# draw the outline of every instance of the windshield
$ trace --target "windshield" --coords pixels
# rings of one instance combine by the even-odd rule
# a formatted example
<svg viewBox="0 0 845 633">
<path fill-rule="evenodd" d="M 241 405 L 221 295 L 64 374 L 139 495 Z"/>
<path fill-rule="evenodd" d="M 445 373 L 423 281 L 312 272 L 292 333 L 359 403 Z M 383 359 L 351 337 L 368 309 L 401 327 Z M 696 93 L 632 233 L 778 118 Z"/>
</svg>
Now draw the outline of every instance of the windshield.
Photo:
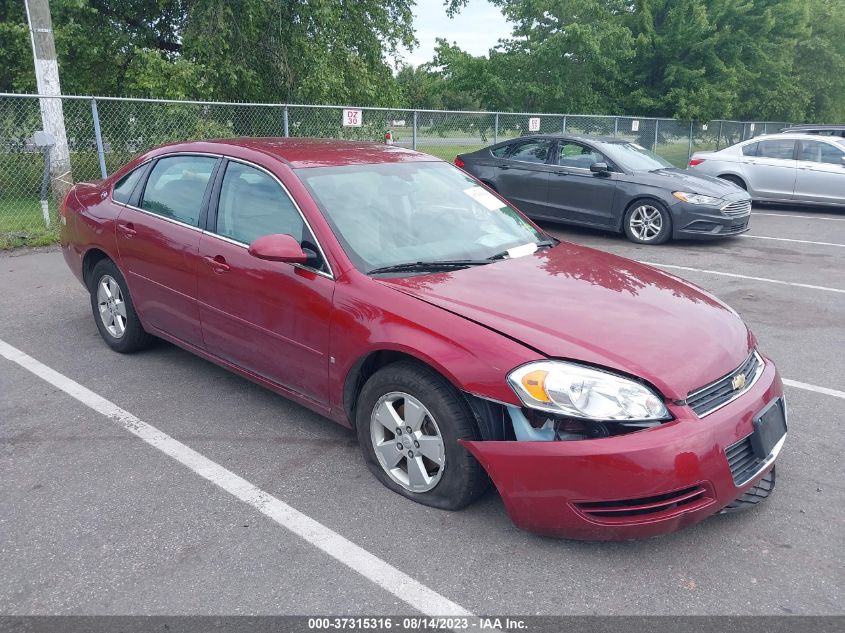
<svg viewBox="0 0 845 633">
<path fill-rule="evenodd" d="M 671 163 L 647 149 L 635 143 L 617 143 L 595 142 L 600 150 L 612 159 L 616 163 L 631 171 L 648 171 L 674 167 Z"/>
<path fill-rule="evenodd" d="M 358 269 L 365 272 L 386 267 L 415 262 L 483 260 L 518 246 L 531 245 L 548 239 L 512 208 L 491 194 L 457 168 L 442 162 L 410 162 L 404 163 L 371 164 L 298 169 L 297 174 L 312 194 L 348 255 Z"/>
</svg>

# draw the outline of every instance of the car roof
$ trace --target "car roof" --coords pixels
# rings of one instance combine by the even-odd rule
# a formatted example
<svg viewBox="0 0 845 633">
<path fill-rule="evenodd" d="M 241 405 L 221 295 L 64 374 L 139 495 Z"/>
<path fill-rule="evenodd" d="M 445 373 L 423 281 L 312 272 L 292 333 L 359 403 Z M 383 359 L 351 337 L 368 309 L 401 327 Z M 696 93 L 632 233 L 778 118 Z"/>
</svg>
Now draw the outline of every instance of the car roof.
<svg viewBox="0 0 845 633">
<path fill-rule="evenodd" d="M 555 134 L 530 134 L 506 141 L 508 142 L 536 138 L 541 138 L 553 140 L 569 140 L 589 142 L 600 142 L 618 144 L 632 143 L 630 139 L 617 137 L 593 135 L 583 135 L 563 133 L 557 133 Z"/>
<path fill-rule="evenodd" d="M 842 138 L 834 136 L 823 136 L 812 134 L 804 134 L 796 132 L 782 132 L 756 136 L 741 142 L 748 143 L 761 140 L 801 140 L 828 141 L 834 143 L 841 143 Z"/>
<path fill-rule="evenodd" d="M 799 130 L 834 130 L 838 131 L 845 130 L 845 124 L 799 124 L 797 125 L 793 125 L 783 128 L 784 131 Z"/>
<path fill-rule="evenodd" d="M 373 142 L 315 138 L 254 137 L 231 138 L 169 144 L 158 148 L 156 153 L 181 152 L 215 152 L 226 153 L 224 149 L 236 150 L 240 148 L 256 151 L 280 160 L 293 168 L 299 168 L 361 164 L 435 161 L 442 163 L 441 159 L 395 145 Z"/>
</svg>

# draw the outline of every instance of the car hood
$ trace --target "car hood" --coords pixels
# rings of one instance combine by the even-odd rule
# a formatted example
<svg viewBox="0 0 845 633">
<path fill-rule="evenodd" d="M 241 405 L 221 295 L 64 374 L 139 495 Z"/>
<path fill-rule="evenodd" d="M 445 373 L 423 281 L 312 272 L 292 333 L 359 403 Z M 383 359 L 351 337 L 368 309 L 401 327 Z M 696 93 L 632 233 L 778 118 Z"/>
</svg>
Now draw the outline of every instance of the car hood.
<svg viewBox="0 0 845 633">
<path fill-rule="evenodd" d="M 708 293 L 676 277 L 637 262 L 573 244 L 562 244 L 527 256 L 460 270 L 428 275 L 378 280 L 385 284 L 514 339 L 544 355 L 603 366 L 643 378 L 658 388 L 668 398 L 677 400 L 737 368 L 753 348 L 753 338 L 737 313 Z"/>
<path fill-rule="evenodd" d="M 700 194 L 733 200 L 748 198 L 748 194 L 734 184 L 719 178 L 694 173 L 674 168 L 668 168 L 651 171 L 641 171 L 635 173 L 636 182 L 643 184 L 660 187 L 674 191 L 681 191 Z"/>
</svg>

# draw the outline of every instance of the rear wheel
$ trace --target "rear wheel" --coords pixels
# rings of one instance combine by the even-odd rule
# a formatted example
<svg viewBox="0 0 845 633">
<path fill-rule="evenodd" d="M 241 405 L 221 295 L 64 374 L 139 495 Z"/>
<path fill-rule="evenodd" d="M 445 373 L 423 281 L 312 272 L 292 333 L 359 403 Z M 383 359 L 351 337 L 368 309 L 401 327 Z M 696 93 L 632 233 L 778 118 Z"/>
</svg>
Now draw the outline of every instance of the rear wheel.
<svg viewBox="0 0 845 633">
<path fill-rule="evenodd" d="M 723 175 L 718 177 L 732 183 L 744 190 L 747 190 L 747 186 L 744 181 L 740 178 L 736 176 L 730 175 Z"/>
<path fill-rule="evenodd" d="M 774 465 L 771 470 L 754 486 L 722 509 L 721 513 L 729 513 L 743 511 L 752 508 L 770 496 L 774 489 L 776 480 L 776 471 Z"/>
<path fill-rule="evenodd" d="M 671 217 L 665 206 L 655 200 L 637 201 L 627 211 L 624 220 L 624 231 L 629 240 L 642 244 L 663 244 L 670 238 L 672 232 Z"/>
<path fill-rule="evenodd" d="M 143 329 L 134 308 L 124 277 L 114 263 L 107 258 L 97 263 L 91 274 L 89 288 L 94 319 L 101 336 L 112 349 L 121 353 L 131 353 L 150 346 L 155 339 Z"/>
<path fill-rule="evenodd" d="M 488 479 L 480 464 L 459 444 L 459 440 L 478 440 L 476 427 L 467 406 L 452 386 L 437 373 L 420 364 L 402 361 L 388 365 L 371 376 L 362 389 L 357 406 L 356 423 L 359 442 L 369 469 L 383 485 L 403 496 L 422 504 L 448 510 L 461 509 L 479 497 L 487 488 Z"/>
</svg>

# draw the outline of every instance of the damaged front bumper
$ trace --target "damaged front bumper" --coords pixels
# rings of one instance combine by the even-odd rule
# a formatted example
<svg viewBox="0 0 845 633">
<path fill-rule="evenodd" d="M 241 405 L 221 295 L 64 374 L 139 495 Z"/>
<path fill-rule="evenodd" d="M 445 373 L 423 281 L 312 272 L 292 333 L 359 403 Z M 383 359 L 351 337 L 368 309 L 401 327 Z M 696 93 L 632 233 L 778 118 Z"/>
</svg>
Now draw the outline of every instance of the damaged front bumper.
<svg viewBox="0 0 845 633">
<path fill-rule="evenodd" d="M 657 427 L 624 435 L 573 441 L 464 441 L 464 445 L 481 463 L 495 484 L 514 523 L 522 529 L 550 536 L 588 540 L 618 540 L 643 538 L 666 534 L 697 523 L 717 512 L 754 485 L 771 467 L 784 441 L 779 443 L 753 476 L 736 485 L 725 451 L 753 433 L 755 417 L 783 395 L 782 384 L 774 364 L 768 360 L 759 379 L 751 389 L 729 404 L 701 419 L 684 405 L 668 405 L 675 420 Z"/>
</svg>

